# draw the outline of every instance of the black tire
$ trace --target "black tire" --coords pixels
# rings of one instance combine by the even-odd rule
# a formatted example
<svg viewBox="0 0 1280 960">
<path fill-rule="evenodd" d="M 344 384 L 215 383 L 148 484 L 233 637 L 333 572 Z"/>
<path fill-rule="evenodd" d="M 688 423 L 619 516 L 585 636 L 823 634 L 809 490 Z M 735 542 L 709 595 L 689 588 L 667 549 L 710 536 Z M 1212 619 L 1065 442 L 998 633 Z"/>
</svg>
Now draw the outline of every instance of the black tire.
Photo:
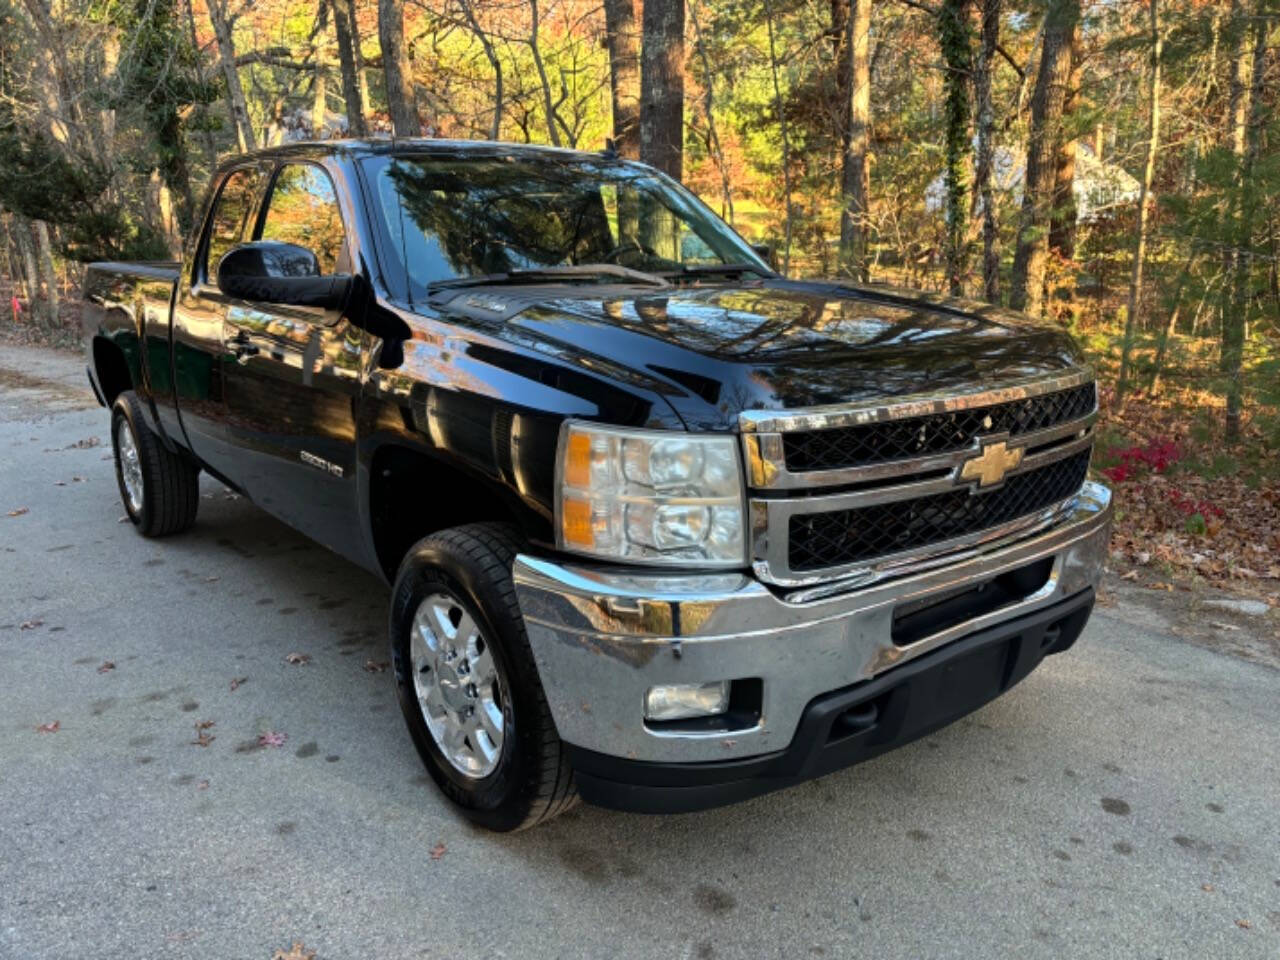
<svg viewBox="0 0 1280 960">
<path fill-rule="evenodd" d="M 133 391 L 123 391 L 112 405 L 112 442 L 118 487 L 129 518 L 139 532 L 148 537 L 159 537 L 184 531 L 194 524 L 199 504 L 199 467 L 185 456 L 169 451 L 151 430 L 143 417 L 140 402 Z M 140 503 L 134 503 L 127 488 L 121 450 L 121 429 L 128 429 L 136 452 L 142 486 Z"/>
<path fill-rule="evenodd" d="M 431 777 L 466 818 L 496 832 L 522 830 L 548 820 L 573 807 L 577 801 L 572 771 L 545 698 L 516 597 L 511 571 L 521 541 L 514 528 L 501 524 L 481 523 L 452 528 L 425 538 L 411 548 L 400 566 L 393 589 L 390 617 L 390 639 L 400 705 L 414 743 Z M 481 779 L 458 771 L 443 754 L 427 726 L 416 694 L 410 648 L 414 617 L 423 600 L 440 592 L 448 595 L 472 616 L 493 656 L 504 691 L 502 706 L 504 735 L 495 770 Z"/>
</svg>

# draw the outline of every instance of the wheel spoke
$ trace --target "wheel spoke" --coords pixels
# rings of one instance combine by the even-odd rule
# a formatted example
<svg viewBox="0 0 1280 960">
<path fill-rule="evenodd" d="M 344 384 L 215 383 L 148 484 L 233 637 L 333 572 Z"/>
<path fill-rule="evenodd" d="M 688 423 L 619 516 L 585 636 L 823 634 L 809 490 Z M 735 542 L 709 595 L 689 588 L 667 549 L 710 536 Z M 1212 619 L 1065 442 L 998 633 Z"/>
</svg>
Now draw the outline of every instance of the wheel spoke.
<svg viewBox="0 0 1280 960">
<path fill-rule="evenodd" d="M 443 640 L 453 640 L 456 636 L 457 632 L 453 625 L 450 613 L 454 604 L 442 599 L 430 604 L 429 611 L 429 620 L 438 639 Z"/>
<path fill-rule="evenodd" d="M 412 641 L 420 645 L 421 649 L 429 653 L 433 666 L 440 649 L 440 641 L 431 619 L 420 610 L 414 620 L 412 631 Z"/>
<path fill-rule="evenodd" d="M 432 680 L 428 679 L 422 686 L 420 697 L 421 702 L 428 707 L 433 715 L 437 714 L 442 710 L 444 706 L 440 690 L 438 684 Z"/>
<path fill-rule="evenodd" d="M 495 746 L 500 748 L 503 740 L 504 728 L 504 718 L 500 707 L 496 704 L 486 702 L 482 702 L 477 705 L 475 718 L 477 719 L 479 728 L 491 742 Z"/>
<path fill-rule="evenodd" d="M 460 723 L 456 722 L 453 718 L 448 718 L 446 722 L 444 738 L 444 745 L 447 752 L 456 760 L 466 761 L 467 748 L 465 741 L 467 732 Z"/>
<path fill-rule="evenodd" d="M 471 680 L 478 687 L 492 683 L 495 677 L 495 669 L 493 660 L 487 645 L 484 650 L 470 659 L 471 675 Z"/>
<path fill-rule="evenodd" d="M 464 610 L 460 610 L 461 616 L 454 634 L 460 647 L 462 647 L 469 653 L 475 649 L 475 640 L 478 635 L 478 629 L 472 617 Z"/>
</svg>

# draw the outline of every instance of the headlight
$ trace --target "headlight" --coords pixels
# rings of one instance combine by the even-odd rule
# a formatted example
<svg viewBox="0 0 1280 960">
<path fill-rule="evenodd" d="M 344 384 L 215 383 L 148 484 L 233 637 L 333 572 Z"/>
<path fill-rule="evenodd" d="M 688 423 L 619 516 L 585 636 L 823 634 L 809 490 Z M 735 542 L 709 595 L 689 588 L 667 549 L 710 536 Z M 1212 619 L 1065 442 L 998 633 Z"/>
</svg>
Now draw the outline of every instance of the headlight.
<svg viewBox="0 0 1280 960">
<path fill-rule="evenodd" d="M 564 426 L 560 439 L 557 520 L 559 544 L 565 550 L 606 558 L 645 563 L 676 563 L 724 567 L 745 565 L 744 493 L 735 438 L 727 435 L 696 435 L 673 432 L 629 430 L 572 422 Z"/>
</svg>

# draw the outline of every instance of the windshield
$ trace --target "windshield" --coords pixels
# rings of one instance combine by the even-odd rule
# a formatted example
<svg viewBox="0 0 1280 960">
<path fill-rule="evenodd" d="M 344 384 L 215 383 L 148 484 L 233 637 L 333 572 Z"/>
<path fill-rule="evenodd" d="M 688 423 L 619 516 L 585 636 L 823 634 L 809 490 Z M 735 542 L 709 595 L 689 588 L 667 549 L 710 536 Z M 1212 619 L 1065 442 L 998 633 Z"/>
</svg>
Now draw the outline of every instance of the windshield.
<svg viewBox="0 0 1280 960">
<path fill-rule="evenodd" d="M 610 264 L 651 273 L 680 273 L 687 269 L 734 263 L 771 273 L 748 245 L 688 191 L 646 167 L 610 160 L 492 157 L 465 160 L 422 156 L 383 157 L 367 160 L 386 244 L 407 278 L 411 298 L 422 299 L 429 284 L 437 281 L 551 267 Z M 617 277 L 583 275 L 583 282 L 617 281 Z"/>
</svg>

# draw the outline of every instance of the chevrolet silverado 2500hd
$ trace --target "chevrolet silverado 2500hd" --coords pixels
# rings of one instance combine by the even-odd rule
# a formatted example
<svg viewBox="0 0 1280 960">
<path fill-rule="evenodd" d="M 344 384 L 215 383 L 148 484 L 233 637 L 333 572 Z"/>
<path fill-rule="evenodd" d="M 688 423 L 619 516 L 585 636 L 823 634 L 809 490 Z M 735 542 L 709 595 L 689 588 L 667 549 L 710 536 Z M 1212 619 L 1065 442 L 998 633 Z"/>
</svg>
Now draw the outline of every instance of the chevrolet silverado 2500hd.
<svg viewBox="0 0 1280 960">
<path fill-rule="evenodd" d="M 389 633 L 399 699 L 412 741 L 436 783 L 467 817 L 496 830 L 516 829 L 552 817 L 577 799 L 636 811 L 688 811 L 740 799 L 842 768 L 917 738 L 989 702 L 1078 638 L 1091 609 L 1110 530 L 1110 493 L 1087 478 L 1097 409 L 1095 379 L 1066 334 L 993 306 L 842 283 L 789 281 L 683 187 L 651 169 L 613 156 L 491 143 L 353 141 L 291 145 L 238 158 L 219 168 L 181 264 L 93 264 L 86 280 L 89 377 L 111 416 L 118 485 L 130 519 L 144 536 L 179 533 L 196 519 L 198 474 L 205 470 L 268 512 L 392 584 Z"/>
</svg>

